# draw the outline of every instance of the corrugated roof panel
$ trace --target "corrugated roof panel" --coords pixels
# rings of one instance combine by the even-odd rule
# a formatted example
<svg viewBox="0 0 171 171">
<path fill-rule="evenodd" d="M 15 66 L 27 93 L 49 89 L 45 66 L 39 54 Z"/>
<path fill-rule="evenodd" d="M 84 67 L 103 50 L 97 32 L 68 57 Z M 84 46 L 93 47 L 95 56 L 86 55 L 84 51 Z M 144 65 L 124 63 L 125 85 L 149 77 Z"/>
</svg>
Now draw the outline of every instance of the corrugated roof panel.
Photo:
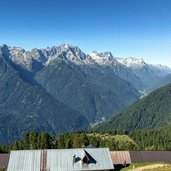
<svg viewBox="0 0 171 171">
<path fill-rule="evenodd" d="M 39 150 L 24 150 L 22 151 L 11 151 L 10 156 L 9 162 L 8 166 L 7 171 L 39 171 L 40 169 L 40 159 L 41 151 Z"/>
<path fill-rule="evenodd" d="M 53 171 L 59 170 L 57 171 L 68 171 L 93 170 L 108 170 L 113 169 L 113 165 L 111 157 L 108 148 L 100 148 L 96 149 L 94 148 L 90 148 L 88 149 L 67 149 L 45 150 L 31 150 L 15 151 L 11 151 L 8 168 L 7 171 L 38 171 L 42 170 Z M 88 159 L 88 164 L 82 164 L 82 160 L 85 156 L 86 155 Z M 73 164 L 73 157 L 75 154 L 75 161 Z"/>
<path fill-rule="evenodd" d="M 169 151 L 130 151 L 130 154 L 132 163 L 137 162 L 158 162 L 162 161 L 166 162 L 171 163 L 171 152 Z"/>
<path fill-rule="evenodd" d="M 81 159 L 84 157 L 85 153 L 83 149 L 70 149 L 52 150 L 47 150 L 47 168 L 50 168 L 50 171 L 56 171 L 56 168 L 58 168 L 58 171 L 65 171 L 76 170 L 74 171 L 83 170 L 98 170 L 113 169 L 113 166 L 109 151 L 107 148 L 99 148 L 97 149 L 85 149 L 90 155 L 93 159 L 94 159 L 92 163 L 90 162 L 87 166 L 83 166 L 82 163 Z M 76 163 L 73 163 L 73 158 L 74 154 L 76 157 Z M 96 160 L 96 164 L 95 162 Z"/>
<path fill-rule="evenodd" d="M 113 164 L 124 164 L 126 162 L 128 164 L 132 163 L 131 162 L 131 159 L 129 151 L 111 151 L 110 153 L 112 158 Z"/>
</svg>

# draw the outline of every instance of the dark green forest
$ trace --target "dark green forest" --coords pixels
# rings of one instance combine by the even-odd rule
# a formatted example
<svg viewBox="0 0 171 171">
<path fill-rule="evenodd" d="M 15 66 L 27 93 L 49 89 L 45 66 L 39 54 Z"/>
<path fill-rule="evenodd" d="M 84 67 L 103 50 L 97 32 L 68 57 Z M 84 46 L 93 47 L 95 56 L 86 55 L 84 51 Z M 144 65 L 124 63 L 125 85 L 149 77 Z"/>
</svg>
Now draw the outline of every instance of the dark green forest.
<svg viewBox="0 0 171 171">
<path fill-rule="evenodd" d="M 129 137 L 131 137 L 135 142 L 139 150 L 171 150 L 171 126 L 164 126 L 166 127 L 157 128 L 149 130 L 140 130 L 134 131 L 129 133 Z"/>
<path fill-rule="evenodd" d="M 132 131 L 140 129 L 146 129 L 146 128 L 150 129 L 162 127 L 166 126 L 171 124 L 171 84 L 156 90 L 151 93 L 147 96 L 136 102 L 125 110 L 112 118 L 94 128 L 94 131 L 105 132 L 109 132 L 109 131 L 114 133 L 116 130 L 120 129 L 128 131 Z"/>
</svg>

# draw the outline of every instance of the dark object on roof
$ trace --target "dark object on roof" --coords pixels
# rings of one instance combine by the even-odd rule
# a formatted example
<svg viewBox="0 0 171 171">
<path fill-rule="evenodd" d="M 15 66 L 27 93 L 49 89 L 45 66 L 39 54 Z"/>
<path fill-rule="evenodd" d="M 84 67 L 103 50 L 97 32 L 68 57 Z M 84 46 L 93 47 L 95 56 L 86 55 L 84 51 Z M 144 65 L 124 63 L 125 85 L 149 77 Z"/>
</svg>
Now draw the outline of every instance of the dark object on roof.
<svg viewBox="0 0 171 171">
<path fill-rule="evenodd" d="M 95 164 L 98 162 L 85 150 L 84 149 L 85 155 L 84 159 L 86 156 L 88 160 L 88 165 L 90 163 Z"/>
</svg>

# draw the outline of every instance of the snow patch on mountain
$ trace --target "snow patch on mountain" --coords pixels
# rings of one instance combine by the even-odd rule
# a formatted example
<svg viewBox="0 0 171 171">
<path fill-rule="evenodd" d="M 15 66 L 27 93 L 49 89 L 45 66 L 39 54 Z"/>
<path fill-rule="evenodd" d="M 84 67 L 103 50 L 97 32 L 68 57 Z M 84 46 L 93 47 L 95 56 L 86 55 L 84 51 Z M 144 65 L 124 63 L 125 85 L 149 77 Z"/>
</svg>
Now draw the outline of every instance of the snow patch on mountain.
<svg viewBox="0 0 171 171">
<path fill-rule="evenodd" d="M 56 59 L 61 59 L 66 61 L 67 62 L 71 62 L 78 65 L 95 65 L 93 66 L 100 65 L 109 66 L 114 69 L 118 71 L 125 68 L 130 69 L 140 69 L 146 67 L 152 71 L 153 72 L 157 72 L 162 75 L 164 74 L 171 73 L 171 68 L 168 67 L 163 65 L 150 65 L 146 63 L 145 63 L 143 59 L 138 59 L 133 57 L 123 58 L 117 58 L 113 56 L 111 52 L 107 52 L 99 53 L 97 51 L 93 51 L 92 53 L 87 54 L 83 53 L 79 47 L 72 46 L 68 44 L 61 44 L 63 45 L 48 47 L 43 49 L 39 49 L 35 48 L 30 51 L 26 51 L 23 49 L 19 47 L 10 47 L 6 45 L 4 45 L 0 46 L 0 54 L 4 54 L 10 58 L 13 62 L 27 69 L 32 70 L 35 66 L 35 62 L 38 63 L 43 66 L 47 66 L 48 65 Z"/>
<path fill-rule="evenodd" d="M 107 52 L 99 53 L 97 51 L 93 51 L 93 52 L 88 54 L 89 58 L 89 62 L 92 63 L 90 62 L 94 62 L 100 65 L 109 65 L 114 63 L 118 63 L 115 59 L 111 52 Z"/>
<path fill-rule="evenodd" d="M 150 65 L 153 66 L 156 68 L 170 72 L 171 70 L 171 68 L 167 67 L 169 66 L 158 64 L 154 65 Z"/>
<path fill-rule="evenodd" d="M 130 67 L 133 68 L 141 68 L 145 66 L 146 64 L 143 59 L 138 59 L 133 57 L 129 57 L 127 58 L 116 58 L 117 61 L 126 66 L 130 68 Z"/>
<path fill-rule="evenodd" d="M 133 70 L 134 70 L 145 68 L 151 72 L 152 72 L 159 76 L 166 75 L 170 73 L 171 73 L 171 68 L 168 67 L 168 66 L 157 64 L 158 65 L 150 64 L 146 63 L 143 59 L 138 59 L 133 57 L 129 57 L 127 58 L 116 58 L 117 61 L 129 68 Z"/>
</svg>

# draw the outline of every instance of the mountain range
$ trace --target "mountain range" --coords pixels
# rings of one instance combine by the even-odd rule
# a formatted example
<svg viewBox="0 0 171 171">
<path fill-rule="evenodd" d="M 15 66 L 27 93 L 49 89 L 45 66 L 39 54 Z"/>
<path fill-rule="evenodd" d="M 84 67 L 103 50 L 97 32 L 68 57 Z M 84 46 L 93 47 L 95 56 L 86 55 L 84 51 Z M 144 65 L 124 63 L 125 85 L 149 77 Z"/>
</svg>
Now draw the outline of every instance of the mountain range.
<svg viewBox="0 0 171 171">
<path fill-rule="evenodd" d="M 34 49 L 30 51 L 26 51 L 21 48 L 4 45 L 0 46 L 0 136 L 1 134 L 0 143 L 9 143 L 21 137 L 25 131 L 33 130 L 53 132 L 57 134 L 74 131 L 83 130 L 112 116 L 115 115 L 125 109 L 140 98 L 143 92 L 149 93 L 155 89 L 166 84 L 162 81 L 168 77 L 171 69 L 165 66 L 160 65 L 156 66 L 148 64 L 141 60 L 133 58 L 116 58 L 109 52 L 99 53 L 95 51 L 89 54 L 84 54 L 79 48 L 66 44 L 58 46 L 48 47 L 44 49 Z"/>
</svg>

